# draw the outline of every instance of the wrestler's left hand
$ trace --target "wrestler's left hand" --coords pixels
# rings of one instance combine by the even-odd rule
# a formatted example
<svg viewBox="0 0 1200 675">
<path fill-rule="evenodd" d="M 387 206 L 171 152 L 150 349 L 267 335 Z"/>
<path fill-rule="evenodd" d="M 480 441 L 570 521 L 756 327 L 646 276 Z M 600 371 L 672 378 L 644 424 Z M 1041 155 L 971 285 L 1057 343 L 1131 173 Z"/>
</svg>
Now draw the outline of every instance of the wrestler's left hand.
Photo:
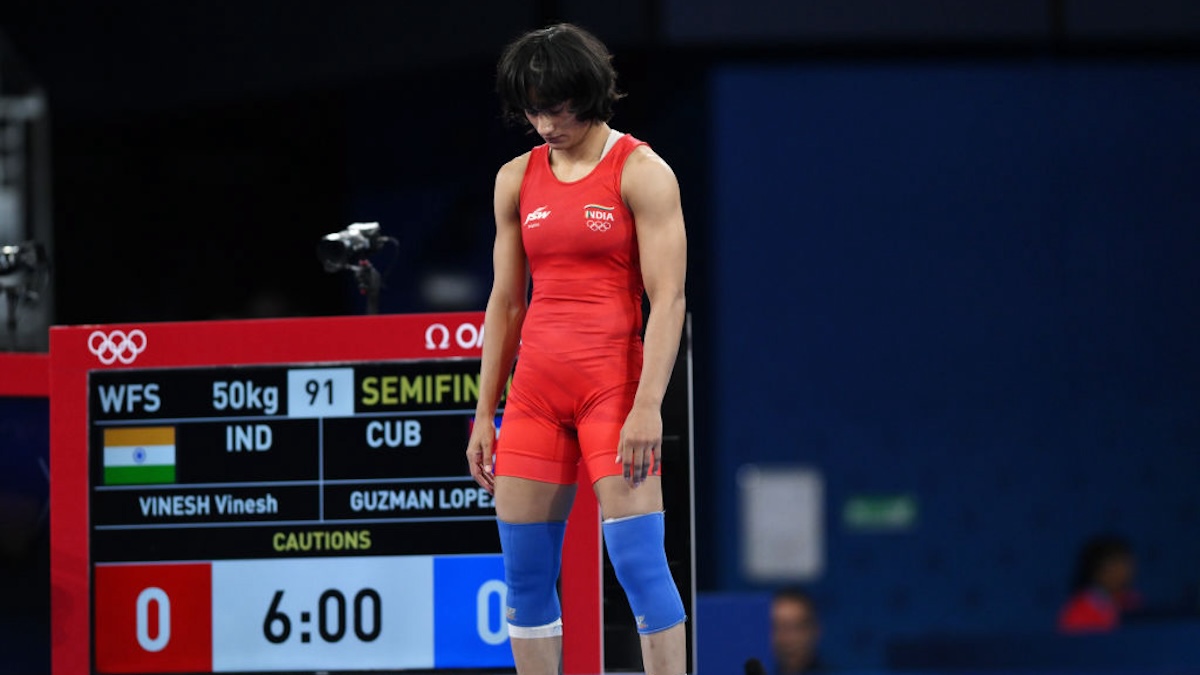
<svg viewBox="0 0 1200 675">
<path fill-rule="evenodd" d="M 623 464 L 623 477 L 631 487 L 636 487 L 645 481 L 646 477 L 657 472 L 660 460 L 663 426 L 661 412 L 658 406 L 640 406 L 635 404 L 626 419 L 621 431 L 616 462 Z"/>
</svg>

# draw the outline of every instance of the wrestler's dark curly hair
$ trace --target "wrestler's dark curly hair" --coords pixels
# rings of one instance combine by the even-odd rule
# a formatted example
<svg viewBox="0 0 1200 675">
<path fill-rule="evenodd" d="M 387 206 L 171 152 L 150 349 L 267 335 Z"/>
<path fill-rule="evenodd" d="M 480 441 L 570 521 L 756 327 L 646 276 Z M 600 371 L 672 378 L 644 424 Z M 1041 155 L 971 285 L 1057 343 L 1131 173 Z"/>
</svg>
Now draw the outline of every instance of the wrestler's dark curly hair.
<svg viewBox="0 0 1200 675">
<path fill-rule="evenodd" d="M 496 87 L 505 119 L 520 125 L 527 124 L 525 113 L 549 109 L 567 102 L 579 121 L 608 121 L 612 116 L 614 103 L 625 96 L 616 89 L 616 72 L 611 63 L 612 57 L 603 43 L 584 29 L 569 23 L 561 23 L 526 33 L 507 45 L 498 63 Z"/>
</svg>

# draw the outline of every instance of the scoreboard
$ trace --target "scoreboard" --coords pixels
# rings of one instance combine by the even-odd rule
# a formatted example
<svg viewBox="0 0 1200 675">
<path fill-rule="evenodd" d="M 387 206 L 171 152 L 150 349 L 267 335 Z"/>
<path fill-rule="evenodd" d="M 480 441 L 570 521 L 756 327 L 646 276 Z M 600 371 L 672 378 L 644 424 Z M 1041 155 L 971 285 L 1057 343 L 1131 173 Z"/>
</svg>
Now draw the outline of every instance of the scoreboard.
<svg viewBox="0 0 1200 675">
<path fill-rule="evenodd" d="M 91 555 L 94 567 L 96 669 L 103 673 L 245 671 L 319 669 L 416 669 L 512 666 L 503 613 L 505 588 L 490 494 L 466 475 L 464 455 L 478 392 L 478 359 L 282 367 L 120 370 L 93 373 L 89 379 Z M 440 596 L 467 592 L 470 602 L 448 602 Z"/>
<path fill-rule="evenodd" d="M 53 663 L 55 673 L 229 673 L 465 669 L 505 670 L 514 667 L 504 617 L 506 589 L 491 495 L 470 479 L 464 455 L 477 403 L 482 314 L 455 314 L 57 328 L 52 330 L 52 583 L 55 587 Z M 569 525 L 563 576 L 566 672 L 597 672 L 623 658 L 603 646 L 605 600 L 620 589 L 605 588 L 595 499 L 580 499 Z M 90 637 L 81 649 L 78 630 Z"/>
</svg>

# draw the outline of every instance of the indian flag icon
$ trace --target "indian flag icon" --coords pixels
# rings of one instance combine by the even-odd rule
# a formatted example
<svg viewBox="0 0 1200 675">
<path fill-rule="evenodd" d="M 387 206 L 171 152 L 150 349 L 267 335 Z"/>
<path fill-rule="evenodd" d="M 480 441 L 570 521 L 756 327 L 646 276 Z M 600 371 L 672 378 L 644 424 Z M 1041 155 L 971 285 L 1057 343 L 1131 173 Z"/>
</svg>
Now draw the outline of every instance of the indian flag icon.
<svg viewBox="0 0 1200 675">
<path fill-rule="evenodd" d="M 176 481 L 175 452 L 175 427 L 129 427 L 125 428 L 109 428 L 104 430 L 104 453 L 103 457 L 104 485 L 114 485 L 172 483 Z"/>
</svg>

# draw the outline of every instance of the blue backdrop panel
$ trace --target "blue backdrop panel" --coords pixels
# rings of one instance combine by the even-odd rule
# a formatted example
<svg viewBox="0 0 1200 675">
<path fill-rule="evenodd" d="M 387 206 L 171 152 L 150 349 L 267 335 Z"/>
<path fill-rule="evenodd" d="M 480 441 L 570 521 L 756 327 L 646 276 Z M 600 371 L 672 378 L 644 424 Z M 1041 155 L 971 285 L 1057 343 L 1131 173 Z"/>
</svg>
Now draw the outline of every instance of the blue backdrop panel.
<svg viewBox="0 0 1200 675">
<path fill-rule="evenodd" d="M 0 675 L 49 672 L 50 662 L 49 597 L 49 551 L 47 535 L 48 497 L 49 406 L 47 398 L 20 398 L 0 397 L 0 598 L 0 655 Z"/>
<path fill-rule="evenodd" d="M 879 665 L 887 639 L 895 635 L 1052 629 L 1078 545 L 1092 532 L 1114 529 L 1132 538 L 1140 563 L 1138 583 L 1150 606 L 1195 613 L 1200 596 L 1200 447 L 1200 306 L 1198 302 L 1200 238 L 1200 66 L 1156 62 L 1137 64 L 866 64 L 720 68 L 712 76 L 715 348 L 718 531 L 732 544 L 737 536 L 736 469 L 747 461 L 809 464 L 825 473 L 827 493 L 827 572 L 812 585 L 826 617 L 825 651 L 835 665 Z M 844 528 L 839 511 L 851 495 L 904 492 L 916 496 L 920 512 L 914 529 L 899 534 L 865 534 Z M 718 546 L 721 588 L 746 589 L 734 545 Z"/>
</svg>

